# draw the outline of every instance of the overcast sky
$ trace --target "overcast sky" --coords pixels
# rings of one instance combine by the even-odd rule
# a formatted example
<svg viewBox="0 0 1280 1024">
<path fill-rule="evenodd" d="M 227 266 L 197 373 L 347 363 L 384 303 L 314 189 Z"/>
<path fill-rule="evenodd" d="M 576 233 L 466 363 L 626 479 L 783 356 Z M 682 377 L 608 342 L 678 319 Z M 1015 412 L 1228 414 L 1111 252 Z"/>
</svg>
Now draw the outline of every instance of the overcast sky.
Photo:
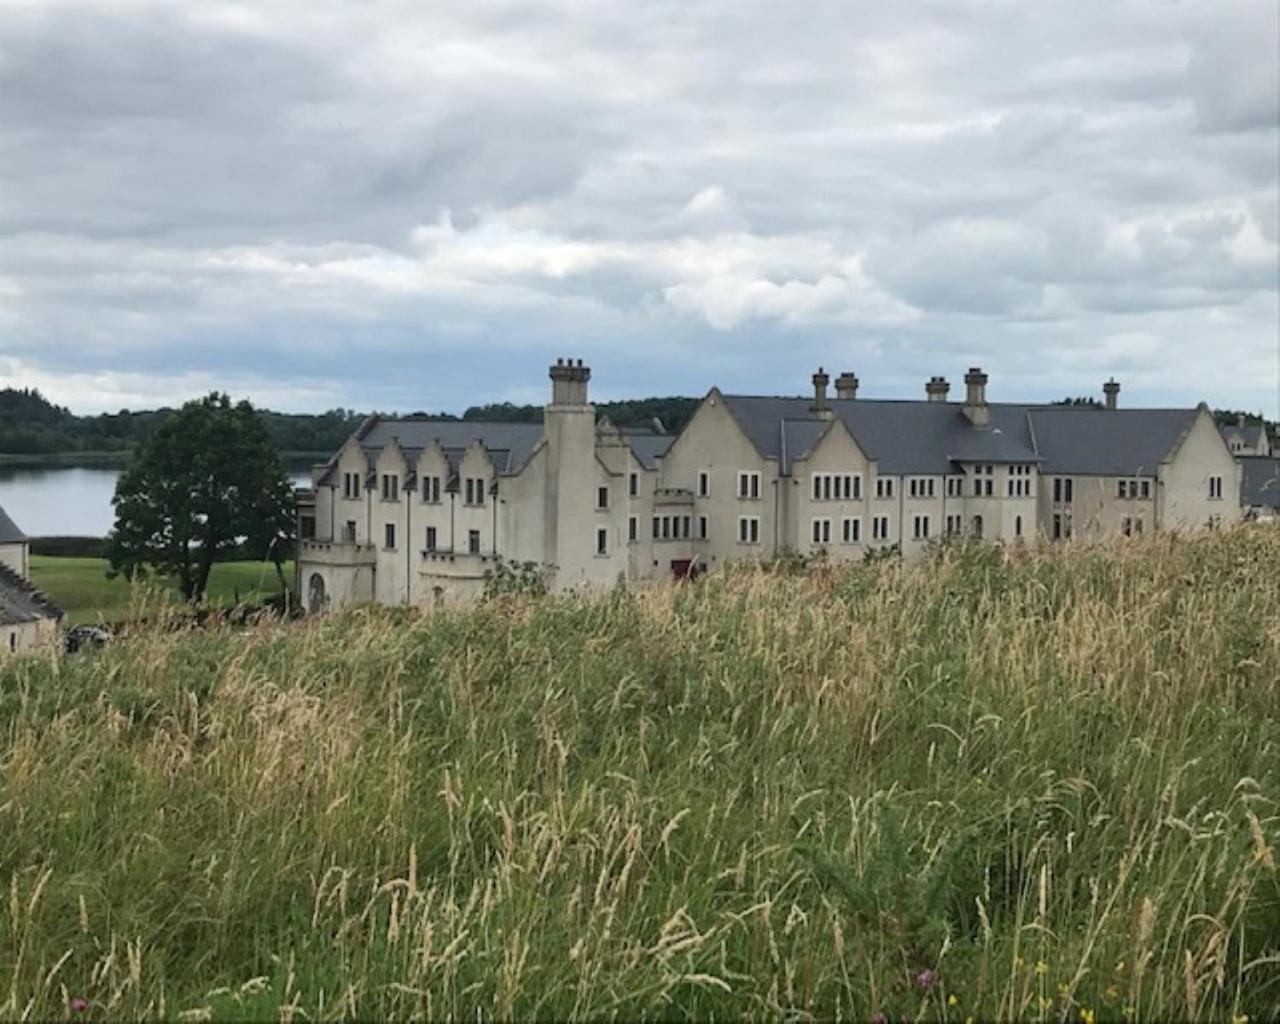
<svg viewBox="0 0 1280 1024">
<path fill-rule="evenodd" d="M 993 400 L 1092 394 L 1114 373 L 1129 404 L 1209 403 L 1280 414 L 1277 205 L 1279 28 L 1275 0 L 1020 0 L 512 2 L 219 2 L 0 0 L 0 385 L 34 385 L 79 412 L 174 403 L 215 386 L 279 409 L 459 410 L 484 400 L 544 401 L 547 363 L 564 354 L 590 362 L 596 399 L 724 390 L 800 394 L 816 366 L 858 372 L 866 396 L 922 397 L 926 378 L 984 366 Z"/>
</svg>

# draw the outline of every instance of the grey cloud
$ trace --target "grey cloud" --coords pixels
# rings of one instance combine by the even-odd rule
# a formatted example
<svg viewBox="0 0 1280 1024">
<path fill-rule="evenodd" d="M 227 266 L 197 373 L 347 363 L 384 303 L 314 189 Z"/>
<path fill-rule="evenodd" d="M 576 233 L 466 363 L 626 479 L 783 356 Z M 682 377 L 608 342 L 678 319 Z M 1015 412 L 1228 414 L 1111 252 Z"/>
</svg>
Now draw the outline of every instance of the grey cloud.
<svg viewBox="0 0 1280 1024">
<path fill-rule="evenodd" d="M 1277 205 L 1276 8 L 1263 0 L 1198 5 L 1139 0 L 1048 5 L 970 0 L 861 5 L 822 0 L 797 10 L 765 0 L 625 5 L 496 1 L 430 5 L 384 0 L 358 5 L 299 2 L 105 5 L 53 1 L 8 5 L 0 22 L 0 353 L 54 388 L 65 369 L 142 374 L 162 383 L 218 373 L 306 403 L 337 388 L 351 405 L 448 406 L 540 390 L 543 360 L 570 345 L 601 364 L 601 387 L 702 392 L 713 379 L 738 388 L 803 387 L 807 362 L 849 362 L 878 387 L 916 392 L 921 376 L 978 359 L 1024 390 L 1080 390 L 1113 365 L 1159 397 L 1255 406 L 1276 401 L 1266 368 L 1276 349 Z"/>
</svg>

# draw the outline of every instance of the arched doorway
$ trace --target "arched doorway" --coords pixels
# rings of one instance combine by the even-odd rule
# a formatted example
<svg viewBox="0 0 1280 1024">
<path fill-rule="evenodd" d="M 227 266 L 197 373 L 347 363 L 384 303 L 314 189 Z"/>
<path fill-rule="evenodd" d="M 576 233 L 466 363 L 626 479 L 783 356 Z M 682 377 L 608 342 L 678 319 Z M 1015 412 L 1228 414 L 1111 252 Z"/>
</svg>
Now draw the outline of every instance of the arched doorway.
<svg viewBox="0 0 1280 1024">
<path fill-rule="evenodd" d="M 324 579 L 320 573 L 313 573 L 309 579 L 308 588 L 308 609 L 311 614 L 317 614 L 324 610 L 326 602 L 326 591 Z"/>
</svg>

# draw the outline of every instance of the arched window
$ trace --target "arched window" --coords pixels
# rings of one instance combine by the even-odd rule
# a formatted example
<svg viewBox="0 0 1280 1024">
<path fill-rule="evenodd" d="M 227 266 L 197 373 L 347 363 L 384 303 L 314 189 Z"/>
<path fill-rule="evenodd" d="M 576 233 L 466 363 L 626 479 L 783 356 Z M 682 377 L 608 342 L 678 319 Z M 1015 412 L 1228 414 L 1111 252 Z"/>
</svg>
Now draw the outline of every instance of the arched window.
<svg viewBox="0 0 1280 1024">
<path fill-rule="evenodd" d="M 980 514 L 973 517 L 973 534 L 975 538 L 981 539 L 983 536 L 983 518 Z"/>
<path fill-rule="evenodd" d="M 320 573 L 314 573 L 310 577 L 308 585 L 308 609 L 310 613 L 317 614 L 324 610 L 326 602 L 326 590 L 324 580 Z"/>
</svg>

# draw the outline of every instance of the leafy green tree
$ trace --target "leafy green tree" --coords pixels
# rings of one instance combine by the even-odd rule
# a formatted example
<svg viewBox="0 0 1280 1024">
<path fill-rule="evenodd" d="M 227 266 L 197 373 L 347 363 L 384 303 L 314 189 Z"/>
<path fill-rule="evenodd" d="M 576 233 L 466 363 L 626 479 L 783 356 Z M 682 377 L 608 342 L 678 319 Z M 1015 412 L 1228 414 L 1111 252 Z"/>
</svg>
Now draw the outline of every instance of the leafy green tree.
<svg viewBox="0 0 1280 1024">
<path fill-rule="evenodd" d="M 292 541 L 292 484 L 258 414 L 246 400 L 233 405 L 228 395 L 218 393 L 190 402 L 164 421 L 138 450 L 117 484 L 114 500 L 116 523 L 107 543 L 111 572 L 131 575 L 146 569 L 177 577 L 184 598 L 198 601 L 206 591 L 210 572 L 218 554 L 243 543 L 259 557 L 272 557 L 282 578 L 282 555 Z"/>
</svg>

